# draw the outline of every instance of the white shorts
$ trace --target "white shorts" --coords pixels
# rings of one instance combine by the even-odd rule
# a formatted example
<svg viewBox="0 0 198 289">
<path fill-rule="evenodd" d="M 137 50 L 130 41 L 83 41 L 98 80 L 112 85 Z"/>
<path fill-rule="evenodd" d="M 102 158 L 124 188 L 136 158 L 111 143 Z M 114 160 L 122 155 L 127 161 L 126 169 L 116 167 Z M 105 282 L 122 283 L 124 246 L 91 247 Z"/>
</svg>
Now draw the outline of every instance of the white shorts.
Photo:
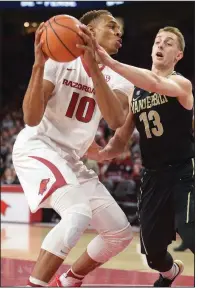
<svg viewBox="0 0 198 289">
<path fill-rule="evenodd" d="M 35 212 L 42 207 L 49 207 L 49 198 L 53 193 L 57 195 L 58 191 L 63 187 L 66 192 L 68 191 L 76 186 L 82 188 L 82 192 L 91 205 L 92 211 L 97 211 L 98 208 L 103 208 L 115 202 L 115 201 L 103 185 L 99 182 L 98 177 L 94 171 L 88 170 L 82 161 L 77 161 L 68 154 L 63 153 L 60 148 L 55 149 L 45 142 L 36 138 L 28 139 L 23 139 L 23 132 L 18 136 L 13 148 L 13 163 L 18 177 L 25 194 L 31 211 Z"/>
</svg>

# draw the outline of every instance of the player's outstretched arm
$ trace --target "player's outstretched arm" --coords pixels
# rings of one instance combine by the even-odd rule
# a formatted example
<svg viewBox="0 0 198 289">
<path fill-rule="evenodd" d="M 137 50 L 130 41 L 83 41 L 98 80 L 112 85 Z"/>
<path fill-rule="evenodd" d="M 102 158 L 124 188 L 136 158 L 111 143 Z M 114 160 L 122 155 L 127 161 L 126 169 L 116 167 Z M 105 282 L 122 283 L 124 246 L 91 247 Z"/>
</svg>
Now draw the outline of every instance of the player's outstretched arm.
<svg viewBox="0 0 198 289">
<path fill-rule="evenodd" d="M 44 22 L 41 24 L 37 30 L 35 36 L 35 42 L 34 46 L 35 52 L 35 61 L 32 69 L 32 73 L 27 90 L 24 97 L 23 104 L 24 121 L 27 125 L 31 126 L 35 126 L 39 124 L 42 118 L 49 98 L 55 86 L 49 81 L 43 79 L 44 69 L 45 63 L 47 59 L 43 53 L 41 49 L 42 43 L 40 39 L 43 29 Z"/>
<path fill-rule="evenodd" d="M 145 90 L 162 94 L 172 97 L 177 97 L 182 105 L 187 109 L 191 109 L 193 105 L 192 85 L 190 81 L 182 76 L 178 75 L 171 75 L 169 78 L 165 77 L 159 76 L 152 72 L 152 71 L 136 67 L 121 63 L 111 58 L 101 46 L 97 45 L 97 52 L 101 60 L 101 62 L 108 66 L 113 70 L 131 82 L 136 86 Z"/>
<path fill-rule="evenodd" d="M 114 130 L 123 125 L 125 121 L 128 111 L 128 99 L 126 95 L 119 92 L 115 92 L 110 88 L 105 79 L 99 68 L 95 58 L 95 40 L 90 31 L 86 27 L 82 25 L 81 28 L 82 29 L 81 36 L 83 37 L 85 45 L 78 45 L 76 46 L 84 50 L 84 58 L 89 68 L 90 73 L 93 81 L 94 87 L 96 94 L 97 103 L 104 118 L 108 124 L 110 128 Z"/>
</svg>

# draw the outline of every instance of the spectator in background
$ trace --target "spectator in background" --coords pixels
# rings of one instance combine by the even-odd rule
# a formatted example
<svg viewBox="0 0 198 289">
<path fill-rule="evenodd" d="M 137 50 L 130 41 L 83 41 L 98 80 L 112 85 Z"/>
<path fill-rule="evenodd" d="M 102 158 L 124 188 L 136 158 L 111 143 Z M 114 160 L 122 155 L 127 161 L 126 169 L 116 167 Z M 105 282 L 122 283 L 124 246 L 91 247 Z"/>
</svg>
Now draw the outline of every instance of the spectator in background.
<svg viewBox="0 0 198 289">
<path fill-rule="evenodd" d="M 137 129 L 135 129 L 132 135 L 131 140 L 131 150 L 132 160 L 137 159 L 135 158 L 140 158 L 141 156 L 140 148 L 139 143 L 139 131 L 138 133 Z"/>
<path fill-rule="evenodd" d="M 8 113 L 7 113 L 3 120 L 2 124 L 2 128 L 4 129 L 7 128 L 8 129 L 13 127 L 14 125 L 13 119 L 12 118 L 10 114 Z"/>
<path fill-rule="evenodd" d="M 1 184 L 7 185 L 18 184 L 19 184 L 19 182 L 14 169 L 11 166 L 10 168 L 6 168 L 3 175 L 1 182 Z"/>
</svg>

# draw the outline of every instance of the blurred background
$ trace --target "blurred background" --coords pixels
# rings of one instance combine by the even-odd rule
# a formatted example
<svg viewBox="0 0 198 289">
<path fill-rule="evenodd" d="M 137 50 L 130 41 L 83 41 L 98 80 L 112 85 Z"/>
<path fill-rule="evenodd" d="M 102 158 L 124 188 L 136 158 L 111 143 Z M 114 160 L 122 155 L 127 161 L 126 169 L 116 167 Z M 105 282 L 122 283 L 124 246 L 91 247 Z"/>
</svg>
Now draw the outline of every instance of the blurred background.
<svg viewBox="0 0 198 289">
<path fill-rule="evenodd" d="M 3 189 L 9 186 L 8 192 L 12 192 L 12 185 L 19 186 L 19 182 L 12 164 L 12 148 L 18 133 L 24 127 L 23 116 L 21 108 L 23 99 L 31 73 L 32 66 L 34 61 L 34 34 L 40 22 L 48 20 L 51 16 L 62 14 L 69 14 L 79 19 L 85 12 L 95 9 L 107 9 L 122 23 L 124 31 L 123 42 L 123 46 L 116 57 L 119 61 L 139 67 L 150 69 L 151 65 L 151 52 L 152 46 L 155 36 L 159 29 L 165 26 L 175 26 L 179 28 L 184 35 L 186 43 L 185 55 L 183 60 L 178 65 L 176 70 L 192 81 L 194 90 L 195 75 L 195 2 L 185 1 L 156 2 L 145 1 L 136 2 L 130 1 L 125 2 L 85 1 L 55 2 L 31 1 L 21 2 L 19 1 L 13 2 L 0 1 L 0 32 L 1 54 L 1 73 L 0 82 L 1 108 L 0 112 L 1 124 L 1 185 Z M 138 220 L 136 215 L 137 203 L 137 193 L 139 186 L 141 175 L 142 165 L 139 144 L 139 135 L 136 130 L 131 137 L 127 150 L 118 158 L 104 164 L 100 164 L 85 158 L 83 160 L 87 167 L 91 168 L 97 172 L 101 180 L 125 212 L 130 222 L 134 227 L 138 228 Z M 96 136 L 96 142 L 104 147 L 113 133 L 104 120 L 102 120 L 98 129 Z M 40 221 L 53 224 L 59 221 L 59 216 L 52 210 L 47 210 L 43 209 L 40 217 Z"/>
</svg>

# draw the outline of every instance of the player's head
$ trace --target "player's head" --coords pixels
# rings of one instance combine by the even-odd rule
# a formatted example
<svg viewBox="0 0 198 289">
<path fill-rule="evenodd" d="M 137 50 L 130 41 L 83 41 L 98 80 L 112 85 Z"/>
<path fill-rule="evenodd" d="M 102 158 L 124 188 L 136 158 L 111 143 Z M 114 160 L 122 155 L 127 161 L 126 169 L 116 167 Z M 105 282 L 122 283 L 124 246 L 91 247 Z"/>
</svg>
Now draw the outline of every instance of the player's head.
<svg viewBox="0 0 198 289">
<path fill-rule="evenodd" d="M 182 34 L 179 29 L 175 27 L 171 27 L 167 26 L 159 30 L 157 34 L 153 45 L 152 54 L 153 64 L 156 68 L 160 69 L 169 68 L 173 66 L 174 67 L 179 60 L 183 57 L 184 47 L 185 49 L 185 43 L 184 38 Z"/>
<path fill-rule="evenodd" d="M 88 26 L 88 27 L 91 31 L 99 44 L 110 54 L 116 54 L 121 46 L 121 41 L 122 43 L 121 37 L 122 35 L 121 28 L 118 22 L 112 15 L 109 11 L 105 10 L 92 10 L 83 15 L 80 19 L 80 22 Z"/>
</svg>

